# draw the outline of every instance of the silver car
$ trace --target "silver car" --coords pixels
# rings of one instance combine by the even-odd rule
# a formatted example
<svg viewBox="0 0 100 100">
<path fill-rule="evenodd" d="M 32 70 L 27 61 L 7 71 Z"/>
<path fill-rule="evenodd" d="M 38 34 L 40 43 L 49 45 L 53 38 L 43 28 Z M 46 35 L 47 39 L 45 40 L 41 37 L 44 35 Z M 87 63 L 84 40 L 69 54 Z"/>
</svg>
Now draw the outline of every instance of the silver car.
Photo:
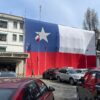
<svg viewBox="0 0 100 100">
<path fill-rule="evenodd" d="M 79 73 L 76 72 L 76 70 L 68 68 L 61 68 L 61 70 L 60 68 L 58 72 L 56 72 L 56 77 L 58 81 L 68 81 L 72 86 L 75 82 L 76 84 L 80 78 L 83 77 L 83 74 Z"/>
</svg>

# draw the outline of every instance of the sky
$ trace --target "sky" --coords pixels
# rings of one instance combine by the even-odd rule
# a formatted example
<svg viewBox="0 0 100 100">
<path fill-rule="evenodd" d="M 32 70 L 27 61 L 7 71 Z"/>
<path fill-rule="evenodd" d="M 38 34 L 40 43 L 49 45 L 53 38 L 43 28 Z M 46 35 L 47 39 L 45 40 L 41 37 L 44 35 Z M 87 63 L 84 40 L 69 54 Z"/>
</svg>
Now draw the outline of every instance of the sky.
<svg viewBox="0 0 100 100">
<path fill-rule="evenodd" d="M 0 0 L 0 13 L 4 13 L 20 16 L 32 19 L 34 19 L 48 22 L 53 23 L 69 26 L 71 27 L 82 28 L 83 18 L 84 20 L 84 15 L 87 9 L 88 8 L 95 9 L 96 14 L 97 13 L 99 21 L 100 21 L 100 0 Z M 41 14 L 40 11 L 40 4 L 41 6 Z"/>
</svg>

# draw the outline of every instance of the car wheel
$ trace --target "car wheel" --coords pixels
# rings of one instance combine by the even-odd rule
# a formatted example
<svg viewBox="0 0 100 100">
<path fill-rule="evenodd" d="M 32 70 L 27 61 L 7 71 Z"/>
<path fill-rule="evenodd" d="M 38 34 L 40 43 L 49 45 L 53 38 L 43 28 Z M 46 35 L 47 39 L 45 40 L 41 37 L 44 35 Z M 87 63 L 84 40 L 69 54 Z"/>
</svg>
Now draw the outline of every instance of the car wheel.
<svg viewBox="0 0 100 100">
<path fill-rule="evenodd" d="M 71 85 L 74 85 L 74 80 L 75 79 L 71 78 L 70 77 L 69 82 Z"/>
<path fill-rule="evenodd" d="M 43 75 L 43 79 L 46 79 L 46 77 L 47 76 Z"/>
<path fill-rule="evenodd" d="M 57 78 L 58 83 L 59 82 L 61 82 L 61 80 L 59 76 Z"/>
<path fill-rule="evenodd" d="M 56 100 L 54 98 L 53 96 L 53 100 Z"/>
</svg>

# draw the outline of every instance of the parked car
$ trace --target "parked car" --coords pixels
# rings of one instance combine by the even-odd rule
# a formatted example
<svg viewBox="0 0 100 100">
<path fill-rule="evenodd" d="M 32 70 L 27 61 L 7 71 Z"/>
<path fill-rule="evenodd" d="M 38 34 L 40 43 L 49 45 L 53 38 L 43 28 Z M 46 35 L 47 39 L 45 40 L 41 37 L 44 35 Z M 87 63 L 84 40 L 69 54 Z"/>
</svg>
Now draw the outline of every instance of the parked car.
<svg viewBox="0 0 100 100">
<path fill-rule="evenodd" d="M 42 81 L 38 79 L 28 78 L 1 78 L 0 81 L 0 100 L 54 100 L 54 96 L 53 94 L 54 88 L 50 87 L 46 87 L 48 86 Z"/>
<path fill-rule="evenodd" d="M 58 81 L 67 81 L 71 84 L 73 85 L 74 83 L 78 83 L 77 82 L 83 75 L 79 73 L 75 72 L 77 71 L 75 70 L 71 68 L 72 69 L 68 68 L 63 68 L 59 69 L 60 70 L 56 73 L 56 77 Z"/>
<path fill-rule="evenodd" d="M 100 100 L 100 98 L 98 99 L 96 98 L 100 97 L 100 69 L 94 69 L 86 73 L 84 77 L 80 79 L 79 84 L 77 87 L 78 100 Z"/>
<path fill-rule="evenodd" d="M 16 73 L 11 71 L 1 71 L 0 73 L 0 77 L 16 77 Z"/>
<path fill-rule="evenodd" d="M 76 72 L 79 73 L 83 74 L 84 77 L 85 73 L 89 71 L 89 69 L 84 68 L 86 69 L 76 69 Z"/>
<path fill-rule="evenodd" d="M 56 79 L 56 71 L 59 69 L 57 68 L 51 68 L 47 70 L 42 74 L 44 75 L 42 75 L 44 79 L 48 79 L 53 80 L 51 79 Z"/>
</svg>

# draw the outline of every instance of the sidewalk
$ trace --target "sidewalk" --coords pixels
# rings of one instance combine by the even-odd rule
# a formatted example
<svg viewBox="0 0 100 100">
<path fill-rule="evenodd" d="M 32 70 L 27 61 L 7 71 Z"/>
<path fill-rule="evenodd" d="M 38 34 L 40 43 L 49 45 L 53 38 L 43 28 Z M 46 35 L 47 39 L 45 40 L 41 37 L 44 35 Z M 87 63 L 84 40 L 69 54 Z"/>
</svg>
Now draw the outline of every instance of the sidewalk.
<svg viewBox="0 0 100 100">
<path fill-rule="evenodd" d="M 41 79 L 42 77 L 42 75 L 36 75 L 32 77 L 37 78 Z"/>
</svg>

